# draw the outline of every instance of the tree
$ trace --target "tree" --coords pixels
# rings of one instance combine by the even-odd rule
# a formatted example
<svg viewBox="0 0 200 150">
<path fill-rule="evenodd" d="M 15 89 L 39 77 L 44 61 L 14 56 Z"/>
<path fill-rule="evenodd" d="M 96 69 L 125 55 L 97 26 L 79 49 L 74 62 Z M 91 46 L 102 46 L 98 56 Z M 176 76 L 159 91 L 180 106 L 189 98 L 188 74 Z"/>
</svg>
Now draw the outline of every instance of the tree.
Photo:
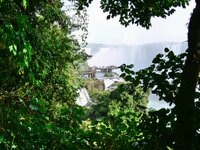
<svg viewBox="0 0 200 150">
<path fill-rule="evenodd" d="M 179 91 L 176 98 L 175 105 L 176 103 L 177 123 L 177 140 L 176 149 L 180 148 L 183 149 L 192 149 L 193 145 L 193 141 L 197 133 L 196 133 L 198 129 L 196 129 L 195 124 L 198 118 L 196 118 L 194 114 L 196 113 L 195 104 L 196 95 L 196 87 L 199 79 L 200 63 L 199 65 L 200 59 L 199 49 L 200 47 L 199 43 L 200 41 L 200 23 L 199 19 L 200 15 L 200 1 L 196 0 L 196 7 L 193 12 L 192 16 L 191 16 L 188 29 L 189 29 L 188 34 L 188 55 L 185 64 L 182 77 L 181 84 Z"/>
<path fill-rule="evenodd" d="M 198 119 L 195 115 L 196 110 L 195 105 L 195 100 L 196 96 L 195 92 L 199 77 L 199 67 L 200 57 L 199 53 L 200 33 L 200 22 L 198 18 L 200 18 L 200 1 L 196 0 L 196 6 L 192 14 L 189 25 L 188 40 L 188 53 L 182 75 L 180 87 L 177 94 L 174 102 L 175 104 L 175 111 L 177 119 L 176 124 L 175 137 L 176 135 L 175 144 L 175 149 L 181 149 L 183 150 L 194 149 L 194 145 L 193 141 L 197 133 L 197 128 L 195 127 L 195 123 Z M 119 16 L 119 22 L 123 25 L 135 24 L 140 25 L 148 29 L 151 24 L 151 18 L 155 16 L 164 18 L 174 13 L 175 11 L 174 7 L 181 7 L 185 8 L 189 1 L 187 0 L 182 0 L 174 1 L 168 0 L 164 1 L 160 0 L 152 1 L 140 1 L 118 0 L 114 1 L 110 0 L 101 0 L 101 7 L 104 11 L 109 13 L 107 19 Z M 78 6 L 80 9 L 84 6 L 88 6 L 93 0 L 78 0 Z"/>
<path fill-rule="evenodd" d="M 141 114 L 146 113 L 148 93 L 144 93 L 141 87 L 137 86 L 137 87 L 133 86 L 130 82 L 126 83 L 118 83 L 118 87 L 112 91 L 104 91 L 97 88 L 89 89 L 89 93 L 91 97 L 94 101 L 94 103 L 88 111 L 88 118 L 84 121 L 83 126 L 85 130 L 87 136 L 82 138 L 87 140 L 90 146 L 90 149 L 133 149 L 131 148 L 137 149 L 137 143 L 134 148 L 134 143 L 138 142 L 142 133 L 142 132 L 138 130 L 137 125 L 139 122 Z"/>
<path fill-rule="evenodd" d="M 152 62 L 153 64 L 148 67 L 137 72 L 131 71 L 130 68 L 125 65 L 120 66 L 123 72 L 121 76 L 132 82 L 133 86 L 138 86 L 138 85 L 142 86 L 144 91 L 151 89 L 152 93 L 158 95 L 160 100 L 164 100 L 170 104 L 174 103 L 176 96 L 180 87 L 180 79 L 183 72 L 183 68 L 184 68 L 183 64 L 185 60 L 186 54 L 187 53 L 183 53 L 177 56 L 171 51 L 167 48 L 165 48 L 166 54 L 159 54 L 154 58 Z M 153 110 L 154 111 L 149 111 L 147 115 L 143 115 L 139 128 L 143 134 L 142 135 L 141 141 L 138 141 L 139 143 L 144 142 L 146 143 L 144 149 L 161 149 L 174 148 L 174 142 L 176 138 L 176 132 L 174 132 L 176 129 L 175 122 L 176 124 L 176 115 L 175 108 L 169 109 L 164 109 L 164 108 L 157 111 Z M 196 146 L 195 149 L 199 149 L 198 145 L 199 136 L 197 135 L 193 141 L 194 145 Z M 199 122 L 196 122 L 196 128 L 199 128 Z M 199 118 L 197 111 L 194 117 Z M 196 106 L 197 110 L 200 109 Z M 199 101 L 195 102 L 199 104 Z"/>
<path fill-rule="evenodd" d="M 82 108 L 75 105 L 75 101 L 77 95 L 76 91 L 80 83 L 78 73 L 78 64 L 85 61 L 87 56 L 82 49 L 77 39 L 72 36 L 72 32 L 84 28 L 82 19 L 86 19 L 76 16 L 80 24 L 72 22 L 72 18 L 63 11 L 63 3 L 59 0 L 43 0 L 39 1 L 19 0 L 1 0 L 0 5 L 0 91 L 0 149 L 64 149 L 73 145 L 69 141 L 76 141 L 75 134 L 80 123 L 80 118 L 78 115 L 82 116 Z"/>
</svg>

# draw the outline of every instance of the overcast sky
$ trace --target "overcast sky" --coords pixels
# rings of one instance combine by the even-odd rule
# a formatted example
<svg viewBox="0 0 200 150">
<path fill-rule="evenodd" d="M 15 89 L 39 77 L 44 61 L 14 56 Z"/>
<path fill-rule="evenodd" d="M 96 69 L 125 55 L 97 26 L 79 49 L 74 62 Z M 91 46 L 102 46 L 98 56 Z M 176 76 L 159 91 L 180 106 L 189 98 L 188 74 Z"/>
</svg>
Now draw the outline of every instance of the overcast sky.
<svg viewBox="0 0 200 150">
<path fill-rule="evenodd" d="M 117 18 L 106 20 L 106 15 L 99 7 L 99 2 L 98 0 L 94 0 L 92 4 L 90 6 L 88 10 L 89 18 L 89 22 L 88 33 L 89 31 L 88 42 L 91 43 L 95 43 L 112 44 L 116 45 L 121 44 L 128 44 L 128 45 L 148 43 L 164 41 L 173 42 L 182 42 L 187 40 L 187 24 L 189 21 L 190 15 L 195 5 L 193 1 L 189 3 L 191 4 L 185 9 L 181 8 L 177 8 L 175 13 L 171 16 L 166 19 L 156 18 L 152 19 L 152 26 L 149 31 L 141 27 L 134 25 L 132 25 L 126 28 L 119 23 Z"/>
</svg>

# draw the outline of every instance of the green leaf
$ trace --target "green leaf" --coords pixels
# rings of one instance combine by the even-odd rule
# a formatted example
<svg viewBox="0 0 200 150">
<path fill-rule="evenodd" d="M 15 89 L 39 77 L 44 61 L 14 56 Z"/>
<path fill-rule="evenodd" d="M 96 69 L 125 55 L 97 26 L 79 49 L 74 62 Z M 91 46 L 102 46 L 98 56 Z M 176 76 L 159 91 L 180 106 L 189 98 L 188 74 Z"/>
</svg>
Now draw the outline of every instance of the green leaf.
<svg viewBox="0 0 200 150">
<path fill-rule="evenodd" d="M 131 69 L 135 66 L 132 64 L 128 65 L 127 64 L 127 68 Z"/>
<path fill-rule="evenodd" d="M 24 48 L 23 51 L 23 53 L 27 53 L 27 49 Z"/>
<path fill-rule="evenodd" d="M 45 126 L 48 130 L 52 130 L 54 126 L 50 123 L 46 124 Z"/>
<path fill-rule="evenodd" d="M 173 59 L 174 57 L 175 56 L 173 51 L 170 51 L 167 56 L 168 56 L 169 59 Z"/>
<path fill-rule="evenodd" d="M 14 43 L 13 45 L 10 45 L 9 47 L 10 53 L 11 51 L 14 55 L 15 57 L 17 53 L 17 47 Z"/>
<path fill-rule="evenodd" d="M 27 6 L 27 0 L 23 0 L 23 6 L 26 10 Z"/>
<path fill-rule="evenodd" d="M 160 59 L 157 57 L 155 57 L 152 62 L 153 63 L 159 63 Z"/>
<path fill-rule="evenodd" d="M 170 51 L 168 48 L 165 48 L 164 50 L 166 53 Z"/>
<path fill-rule="evenodd" d="M 30 127 L 28 127 L 29 131 L 31 131 L 33 129 Z"/>
<path fill-rule="evenodd" d="M 40 15 L 38 15 L 38 20 L 40 21 L 42 21 L 46 18 L 44 16 Z"/>
<path fill-rule="evenodd" d="M 18 147 L 16 145 L 12 145 L 12 149 L 16 149 Z"/>
<path fill-rule="evenodd" d="M 1 134 L 0 137 L 0 144 L 3 143 L 4 138 Z"/>
</svg>

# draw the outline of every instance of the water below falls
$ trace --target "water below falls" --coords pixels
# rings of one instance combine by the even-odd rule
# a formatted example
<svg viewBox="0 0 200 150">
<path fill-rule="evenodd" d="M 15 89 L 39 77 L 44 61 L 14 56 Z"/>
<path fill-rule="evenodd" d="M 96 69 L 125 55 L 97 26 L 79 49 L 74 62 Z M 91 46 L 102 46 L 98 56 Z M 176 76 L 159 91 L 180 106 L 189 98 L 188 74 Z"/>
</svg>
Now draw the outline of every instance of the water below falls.
<svg viewBox="0 0 200 150">
<path fill-rule="evenodd" d="M 88 107 L 92 105 L 93 103 L 90 97 L 86 88 L 82 88 L 78 90 L 78 93 L 79 95 L 76 101 L 77 104 L 81 106 L 85 106 Z M 149 102 L 147 106 L 148 108 L 153 109 L 160 110 L 158 109 L 165 108 L 170 108 L 174 107 L 174 105 L 170 106 L 169 105 L 169 104 L 164 101 L 159 101 L 157 96 L 152 94 L 149 97 Z M 111 81 L 113 80 L 108 80 L 108 79 L 104 81 L 108 87 L 106 87 L 106 89 L 113 83 L 114 83 L 115 80 Z"/>
</svg>

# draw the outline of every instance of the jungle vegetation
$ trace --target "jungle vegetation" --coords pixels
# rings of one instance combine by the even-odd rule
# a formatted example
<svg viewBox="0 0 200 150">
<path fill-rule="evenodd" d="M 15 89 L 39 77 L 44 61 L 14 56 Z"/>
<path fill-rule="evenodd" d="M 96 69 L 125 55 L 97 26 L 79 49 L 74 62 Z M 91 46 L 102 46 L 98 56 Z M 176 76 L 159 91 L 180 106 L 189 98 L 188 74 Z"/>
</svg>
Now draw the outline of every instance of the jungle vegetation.
<svg viewBox="0 0 200 150">
<path fill-rule="evenodd" d="M 87 28 L 87 17 L 86 8 L 93 0 L 71 0 L 66 3 L 59 0 L 0 0 L 0 149 L 5 150 L 15 149 L 19 150 L 36 149 L 41 150 L 52 149 L 59 150 L 70 149 L 108 149 L 169 150 L 173 149 L 178 150 L 196 150 L 200 149 L 200 136 L 199 132 L 200 126 L 200 106 L 198 84 L 199 78 L 199 66 L 200 58 L 199 54 L 200 32 L 200 1 L 196 0 L 196 7 L 191 17 L 188 29 L 188 48 L 186 52 L 176 56 L 171 50 L 165 47 L 165 54 L 158 54 L 152 61 L 152 65 L 145 69 L 136 72 L 132 71 L 133 65 L 122 64 L 120 68 L 123 73 L 121 75 L 127 83 L 121 84 L 113 91 L 91 91 L 96 99 L 96 104 L 87 109 L 76 104 L 77 90 L 85 84 L 81 77 L 80 72 L 81 64 L 85 63 L 89 56 L 84 51 L 84 46 L 86 46 Z M 108 13 L 107 19 L 119 16 L 119 21 L 122 25 L 137 24 L 148 29 L 151 25 L 151 18 L 155 16 L 164 18 L 170 15 L 175 11 L 175 7 L 186 7 L 190 0 L 168 0 L 164 1 L 160 0 L 153 1 L 105 0 L 101 0 L 101 8 Z M 171 109 L 149 110 L 146 107 L 149 91 L 159 96 L 158 98 L 176 106 Z M 80 33 L 77 38 L 76 32 Z"/>
</svg>

